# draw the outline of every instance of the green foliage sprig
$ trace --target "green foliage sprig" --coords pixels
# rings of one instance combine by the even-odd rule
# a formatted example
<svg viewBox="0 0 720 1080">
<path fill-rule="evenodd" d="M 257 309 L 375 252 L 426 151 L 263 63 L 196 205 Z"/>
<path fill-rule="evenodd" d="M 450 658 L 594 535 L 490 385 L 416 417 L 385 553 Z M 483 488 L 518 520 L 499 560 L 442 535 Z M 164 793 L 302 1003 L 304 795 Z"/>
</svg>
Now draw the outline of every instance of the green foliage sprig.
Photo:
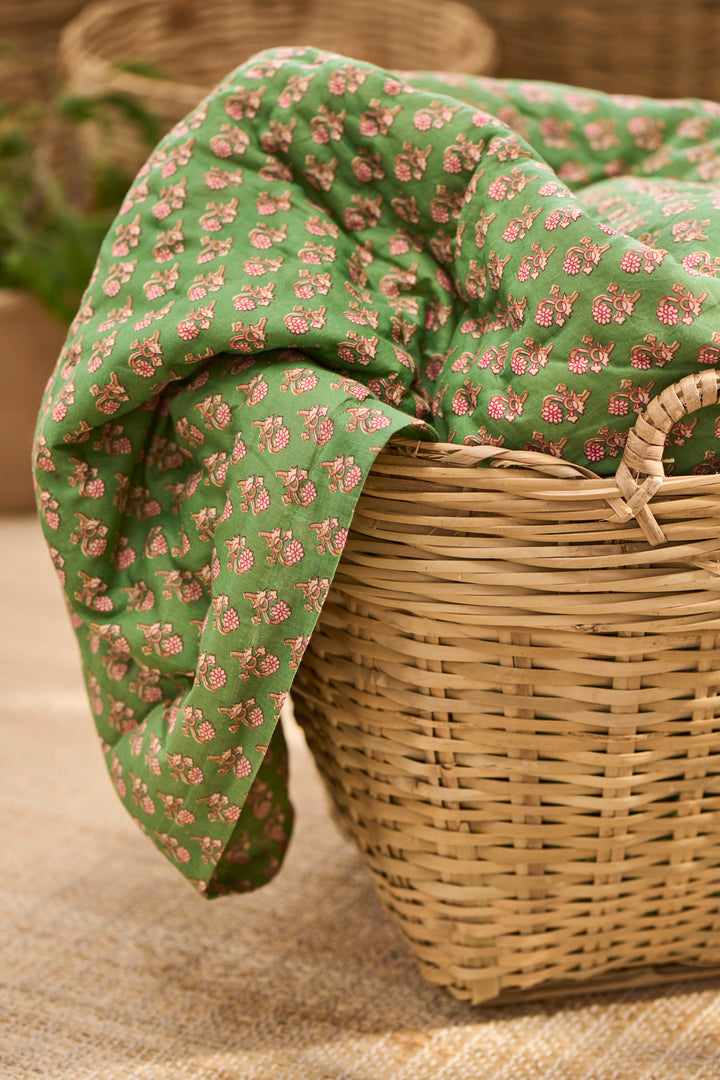
<svg viewBox="0 0 720 1080">
<path fill-rule="evenodd" d="M 132 178 L 100 155 L 89 155 L 82 137 L 85 125 L 93 124 L 111 140 L 113 123 L 130 120 L 150 149 L 162 133 L 154 116 L 141 104 L 130 96 L 114 92 L 87 98 L 60 92 L 49 102 L 0 103 L 0 286 L 31 290 L 46 307 L 65 322 L 73 317 L 93 269 L 100 245 L 114 217 Z"/>
</svg>

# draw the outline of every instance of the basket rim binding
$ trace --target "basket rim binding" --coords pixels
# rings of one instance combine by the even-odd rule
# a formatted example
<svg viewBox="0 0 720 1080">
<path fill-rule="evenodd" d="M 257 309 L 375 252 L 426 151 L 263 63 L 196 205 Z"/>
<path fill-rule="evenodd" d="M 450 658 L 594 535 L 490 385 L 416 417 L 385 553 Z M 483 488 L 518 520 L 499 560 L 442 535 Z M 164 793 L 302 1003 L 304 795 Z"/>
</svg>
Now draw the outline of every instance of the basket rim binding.
<svg viewBox="0 0 720 1080">
<path fill-rule="evenodd" d="M 720 400 L 720 372 L 714 369 L 688 375 L 668 386 L 651 400 L 629 431 L 621 460 L 614 478 L 603 478 L 584 466 L 543 453 L 484 444 L 433 443 L 402 438 L 394 438 L 389 445 L 405 455 L 432 458 L 459 465 L 487 464 L 496 468 L 522 467 L 558 479 L 575 479 L 595 483 L 597 495 L 604 494 L 609 510 L 606 520 L 611 523 L 623 523 L 635 519 L 652 546 L 666 542 L 666 538 L 649 505 L 654 496 L 669 484 L 685 487 L 688 483 L 702 489 L 713 484 L 713 476 L 696 476 L 666 477 L 663 465 L 663 454 L 666 436 L 677 421 L 697 410 L 717 404 Z"/>
<path fill-rule="evenodd" d="M 65 27 L 60 40 L 61 63 L 70 81 L 109 81 L 138 96 L 154 100 L 162 107 L 177 112 L 179 104 L 186 111 L 198 104 L 210 89 L 210 85 L 171 76 L 167 81 L 113 68 L 118 57 L 105 55 L 98 47 L 105 37 L 112 42 L 118 25 L 132 20 L 133 8 L 156 15 L 159 30 L 161 20 L 173 22 L 181 31 L 183 18 L 192 15 L 197 20 L 196 33 L 211 28 L 216 36 L 218 27 L 212 21 L 214 14 L 226 8 L 238 15 L 238 6 L 229 0 L 211 0 L 200 10 L 182 0 L 95 0 L 83 8 Z M 499 50 L 496 34 L 481 13 L 456 0 L 443 0 L 441 5 L 428 0 L 423 6 L 438 25 L 437 12 L 440 6 L 444 16 L 442 23 L 449 24 L 451 15 L 462 33 L 454 36 L 464 44 L 461 53 L 441 56 L 438 67 L 449 72 L 487 74 L 496 67 Z M 228 60 L 228 70 L 263 49 L 276 46 L 294 47 L 298 41 L 284 40 L 284 34 L 296 35 L 301 28 L 298 24 L 299 11 L 305 16 L 323 8 L 332 10 L 337 21 L 337 6 L 330 0 L 310 0 L 299 9 L 294 0 L 273 0 L 273 4 L 257 4 L 252 1 L 241 6 L 245 36 L 252 41 L 262 37 L 265 43 Z M 370 0 L 364 7 L 371 6 L 381 14 L 405 7 L 417 13 L 417 3 L 404 0 Z M 441 43 L 433 39 L 435 48 Z"/>
</svg>

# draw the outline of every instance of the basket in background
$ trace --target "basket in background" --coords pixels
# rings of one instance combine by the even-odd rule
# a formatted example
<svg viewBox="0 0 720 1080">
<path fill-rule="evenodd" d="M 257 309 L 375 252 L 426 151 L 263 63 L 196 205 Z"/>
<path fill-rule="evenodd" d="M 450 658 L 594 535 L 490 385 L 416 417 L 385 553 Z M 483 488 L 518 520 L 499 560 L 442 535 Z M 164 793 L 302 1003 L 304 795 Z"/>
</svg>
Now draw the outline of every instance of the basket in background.
<svg viewBox="0 0 720 1080">
<path fill-rule="evenodd" d="M 501 77 L 550 80 L 615 93 L 638 94 L 664 98 L 689 96 L 720 100 L 720 67 L 718 63 L 718 45 L 720 41 L 720 6 L 713 0 L 647 0 L 631 3 L 626 0 L 564 0 L 560 3 L 555 0 L 472 0 L 474 9 L 486 18 L 498 35 L 501 60 L 497 74 Z"/>
<path fill-rule="evenodd" d="M 229 71 L 260 50 L 283 45 L 311 45 L 394 69 L 431 69 L 482 74 L 492 69 L 495 53 L 495 37 L 476 11 L 452 0 L 366 0 L 360 5 L 339 4 L 333 0 L 244 0 L 209 0 L 200 4 L 184 0 L 108 0 L 87 7 L 67 28 L 61 42 L 61 64 L 70 89 L 85 95 L 114 89 L 133 95 L 157 116 L 165 130 L 187 114 Z M 148 149 L 139 147 L 134 133 L 119 123 L 107 152 L 141 163 Z M 130 61 L 148 63 L 166 75 L 165 80 L 118 69 L 116 65 Z"/>
<path fill-rule="evenodd" d="M 57 72 L 58 47 L 61 33 L 66 24 L 81 11 L 87 0 L 3 0 L 0 15 L 0 102 L 17 102 L 32 98 L 41 99 L 51 86 Z"/>
<path fill-rule="evenodd" d="M 337 574 L 293 686 L 293 705 L 344 829 L 356 843 L 383 902 L 415 951 L 423 973 L 458 999 L 475 1002 L 667 981 L 720 970 L 720 475 L 662 477 L 662 448 L 671 425 L 692 410 L 719 401 L 718 374 L 710 370 L 663 390 L 637 422 L 616 477 L 603 480 L 550 456 L 479 446 L 414 444 L 391 447 L 379 456 L 361 496 Z"/>
</svg>

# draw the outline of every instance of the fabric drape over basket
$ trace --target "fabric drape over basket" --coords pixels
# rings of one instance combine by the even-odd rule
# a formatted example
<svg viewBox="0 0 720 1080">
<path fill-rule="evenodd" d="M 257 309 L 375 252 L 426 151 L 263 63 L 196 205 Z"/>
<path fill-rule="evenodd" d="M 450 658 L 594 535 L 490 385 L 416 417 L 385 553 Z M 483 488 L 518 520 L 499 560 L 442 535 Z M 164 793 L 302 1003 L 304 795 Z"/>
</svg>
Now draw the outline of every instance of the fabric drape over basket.
<svg viewBox="0 0 720 1080">
<path fill-rule="evenodd" d="M 393 434 L 538 452 L 614 476 L 629 428 L 650 399 L 689 371 L 711 369 L 720 357 L 717 322 L 719 108 L 711 103 L 615 99 L 561 87 L 434 75 L 401 76 L 313 48 L 262 53 L 239 68 L 164 139 L 139 174 L 107 238 L 43 404 L 34 452 L 39 509 L 80 642 L 91 704 L 113 781 L 124 804 L 157 846 L 206 895 L 257 887 L 277 871 L 290 829 L 283 746 L 276 722 L 331 583 L 362 486 L 377 454 Z M 709 409 L 675 421 L 667 434 L 666 472 L 714 474 L 720 462 L 716 413 Z M 606 506 L 607 520 L 633 519 L 654 488 L 631 478 Z"/>
</svg>

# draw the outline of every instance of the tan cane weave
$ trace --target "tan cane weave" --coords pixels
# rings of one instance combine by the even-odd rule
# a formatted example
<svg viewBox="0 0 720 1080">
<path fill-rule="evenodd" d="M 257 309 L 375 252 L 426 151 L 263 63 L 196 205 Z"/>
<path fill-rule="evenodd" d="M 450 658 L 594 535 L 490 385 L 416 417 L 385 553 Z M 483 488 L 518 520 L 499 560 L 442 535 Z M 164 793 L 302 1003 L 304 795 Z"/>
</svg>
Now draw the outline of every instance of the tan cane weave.
<svg viewBox="0 0 720 1080">
<path fill-rule="evenodd" d="M 335 581 L 293 688 L 295 709 L 344 827 L 357 843 L 384 903 L 403 930 L 427 976 L 458 998 L 475 1002 L 578 986 L 611 986 L 681 977 L 688 966 L 720 966 L 720 476 L 661 477 L 662 434 L 679 414 L 718 400 L 717 374 L 711 370 L 664 391 L 638 423 L 617 480 L 600 478 L 544 455 L 454 445 L 401 444 L 380 455 L 365 488 Z"/>
</svg>

